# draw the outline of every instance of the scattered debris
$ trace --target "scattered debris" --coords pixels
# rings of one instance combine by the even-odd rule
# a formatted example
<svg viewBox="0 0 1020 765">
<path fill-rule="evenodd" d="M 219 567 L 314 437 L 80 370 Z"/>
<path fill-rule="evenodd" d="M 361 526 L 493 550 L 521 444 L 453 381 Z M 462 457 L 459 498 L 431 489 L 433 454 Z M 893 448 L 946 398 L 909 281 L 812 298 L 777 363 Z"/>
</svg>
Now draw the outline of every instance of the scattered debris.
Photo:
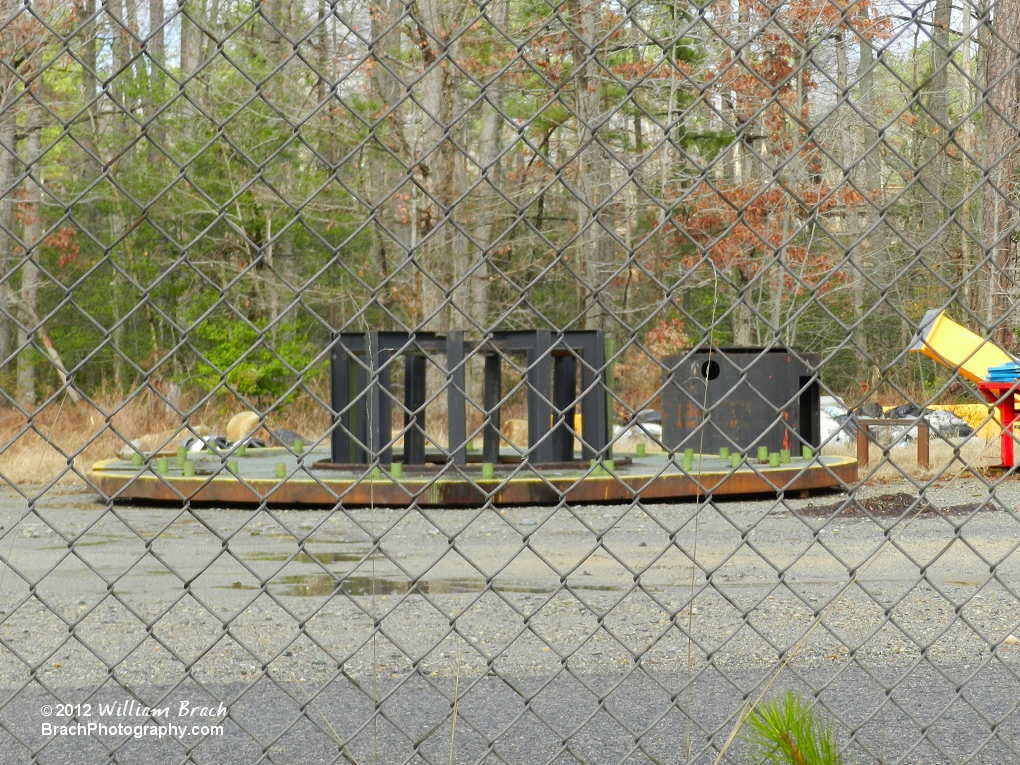
<svg viewBox="0 0 1020 765">
<path fill-rule="evenodd" d="M 231 418 L 227 425 L 225 434 L 227 439 L 233 443 L 243 443 L 253 435 L 260 427 L 260 420 L 258 414 L 248 411 L 236 414 Z"/>
<path fill-rule="evenodd" d="M 304 440 L 303 437 L 293 431 L 285 429 L 279 429 L 275 430 L 270 430 L 270 441 L 273 445 L 291 447 L 295 441 L 299 439 Z"/>
<path fill-rule="evenodd" d="M 651 409 L 644 409 L 637 413 L 628 428 L 619 424 L 614 426 L 614 437 L 622 436 L 635 438 L 645 435 L 657 439 L 662 437 L 662 415 L 659 410 Z"/>
<path fill-rule="evenodd" d="M 199 438 L 189 438 L 185 445 L 189 452 L 198 452 L 206 450 L 227 449 L 231 446 L 231 442 L 225 436 L 219 435 L 207 436 Z"/>
<path fill-rule="evenodd" d="M 914 494 L 901 492 L 854 500 L 843 500 L 824 505 L 810 505 L 794 511 L 798 516 L 816 518 L 826 518 L 836 513 L 841 517 L 858 518 L 876 517 L 881 518 L 899 518 L 903 516 L 912 517 L 920 512 L 920 517 L 931 517 L 935 515 L 966 515 L 982 509 L 996 509 L 988 503 L 955 505 L 943 508 L 919 498 Z"/>
<path fill-rule="evenodd" d="M 176 453 L 177 446 L 186 445 L 196 437 L 207 437 L 211 435 L 211 430 L 206 426 L 200 424 L 176 430 L 168 430 L 153 434 L 145 434 L 131 441 L 121 449 L 120 456 L 124 459 L 130 459 L 133 454 L 139 452 L 145 455 L 163 455 Z"/>
<path fill-rule="evenodd" d="M 834 396 L 821 396 L 820 401 L 820 427 L 821 443 L 826 444 L 851 444 L 856 437 L 854 425 L 850 419 L 848 408 L 842 400 Z"/>
<path fill-rule="evenodd" d="M 884 413 L 882 406 L 876 402 L 870 401 L 853 410 L 853 415 L 857 417 L 866 418 L 879 418 L 883 417 Z"/>
</svg>

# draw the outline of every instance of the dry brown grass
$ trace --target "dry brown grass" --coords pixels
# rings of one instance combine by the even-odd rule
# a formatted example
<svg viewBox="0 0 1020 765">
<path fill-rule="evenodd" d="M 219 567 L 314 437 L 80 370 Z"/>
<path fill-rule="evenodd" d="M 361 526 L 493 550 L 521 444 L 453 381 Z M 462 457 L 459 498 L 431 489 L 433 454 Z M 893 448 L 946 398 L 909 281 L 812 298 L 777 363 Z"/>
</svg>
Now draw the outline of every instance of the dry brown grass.
<svg viewBox="0 0 1020 765">
<path fill-rule="evenodd" d="M 957 447 L 934 437 L 930 443 L 930 468 L 924 469 L 918 465 L 916 444 L 890 449 L 887 458 L 879 446 L 871 444 L 869 455 L 870 467 L 860 472 L 862 478 L 867 474 L 869 482 L 890 482 L 909 478 L 920 481 L 928 481 L 933 479 L 950 480 L 975 469 L 986 468 L 997 465 L 999 461 L 999 439 L 987 441 L 973 437 Z M 834 455 L 856 457 L 856 444 L 826 447 L 823 454 Z"/>
<path fill-rule="evenodd" d="M 61 485 L 83 485 L 82 481 L 69 467 L 69 460 L 80 473 L 86 473 L 96 461 L 117 457 L 127 443 L 146 434 L 187 428 L 181 416 L 171 410 L 155 395 L 145 393 L 126 402 L 112 395 L 98 396 L 95 405 L 87 403 L 73 404 L 67 400 L 58 400 L 39 410 L 30 420 L 15 409 L 0 411 L 0 482 L 22 487 L 59 481 Z M 310 396 L 303 396 L 282 409 L 271 412 L 266 419 L 270 427 L 294 430 L 307 438 L 316 439 L 328 429 L 329 413 Z M 229 417 L 248 408 L 241 401 L 218 398 L 202 405 L 187 420 L 191 426 L 206 425 L 215 433 L 223 432 Z"/>
<path fill-rule="evenodd" d="M 182 417 L 170 410 L 155 395 L 144 393 L 127 401 L 110 394 L 97 396 L 95 405 L 58 400 L 41 409 L 30 421 L 14 409 L 0 410 L 0 482 L 22 487 L 58 481 L 62 486 L 82 485 L 82 481 L 69 467 L 69 460 L 80 473 L 86 473 L 95 462 L 117 456 L 128 442 L 143 435 L 185 428 Z M 930 450 L 931 469 L 918 468 L 915 445 L 890 450 L 885 462 L 881 449 L 873 444 L 871 448 L 872 482 L 901 481 L 905 476 L 916 480 L 951 479 L 973 469 L 995 466 L 999 459 L 999 441 L 973 438 L 961 446 L 957 455 L 952 445 L 933 439 Z M 329 411 L 311 396 L 303 395 L 284 406 L 269 413 L 266 420 L 271 428 L 286 428 L 297 432 L 307 439 L 316 440 L 328 430 Z M 188 420 L 191 426 L 206 425 L 215 433 L 223 433 L 229 417 L 248 408 L 243 402 L 232 398 L 216 397 L 200 405 Z M 856 456 L 855 445 L 827 447 L 825 454 Z M 634 445 L 627 438 L 617 445 L 625 451 Z"/>
</svg>

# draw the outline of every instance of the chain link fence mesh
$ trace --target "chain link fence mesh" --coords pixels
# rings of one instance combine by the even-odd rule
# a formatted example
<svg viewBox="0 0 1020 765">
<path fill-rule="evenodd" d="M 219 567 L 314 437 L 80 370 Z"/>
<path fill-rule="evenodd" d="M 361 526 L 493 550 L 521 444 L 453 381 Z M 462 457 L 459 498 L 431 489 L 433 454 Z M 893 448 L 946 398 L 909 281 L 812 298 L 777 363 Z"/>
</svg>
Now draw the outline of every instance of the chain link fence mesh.
<svg viewBox="0 0 1020 765">
<path fill-rule="evenodd" d="M 827 3 L 394 0 L 0 0 L 0 474 L 7 486 L 0 498 L 0 759 L 5 762 L 700 763 L 761 761 L 743 723 L 761 703 L 795 690 L 828 722 L 844 762 L 1000 762 L 1016 760 L 1019 492 L 1012 473 L 1011 383 L 981 392 L 988 357 L 1008 362 L 1017 343 L 1016 190 L 1020 88 L 1020 9 L 1015 0 Z M 782 481 L 766 494 L 720 497 L 700 472 L 712 432 L 680 411 L 725 412 L 739 392 L 740 419 L 784 427 L 795 464 L 824 473 L 835 488 L 810 495 Z M 753 347 L 752 358 L 789 357 L 805 370 L 791 389 L 741 371 L 731 391 L 713 382 L 719 363 Z M 244 465 L 261 452 L 268 480 L 318 491 L 318 506 L 274 502 Z M 229 483 L 262 498 L 242 506 L 194 501 L 190 487 Z M 692 480 L 693 497 L 653 502 L 645 487 L 677 474 Z M 766 477 L 750 443 L 731 439 L 735 471 Z M 92 464 L 120 459 L 124 489 L 105 491 Z M 121 502 L 142 479 L 164 486 L 163 502 Z M 686 404 L 676 402 L 690 359 L 706 364 Z M 514 481 L 535 487 L 540 504 L 499 501 Z M 410 487 L 405 502 L 391 502 L 399 455 Z M 341 489 L 315 461 L 342 463 L 351 480 Z M 837 458 L 859 458 L 859 482 L 834 473 Z M 931 310 L 955 321 L 934 340 Z M 577 494 L 594 479 L 616 500 Z M 449 485 L 464 487 L 471 501 L 445 503 Z M 653 466 L 645 479 L 628 481 L 640 456 Z M 815 424 L 790 431 L 789 410 Z M 864 419 L 872 446 L 854 449 Z M 1004 351 L 967 343 L 964 330 Z"/>
</svg>

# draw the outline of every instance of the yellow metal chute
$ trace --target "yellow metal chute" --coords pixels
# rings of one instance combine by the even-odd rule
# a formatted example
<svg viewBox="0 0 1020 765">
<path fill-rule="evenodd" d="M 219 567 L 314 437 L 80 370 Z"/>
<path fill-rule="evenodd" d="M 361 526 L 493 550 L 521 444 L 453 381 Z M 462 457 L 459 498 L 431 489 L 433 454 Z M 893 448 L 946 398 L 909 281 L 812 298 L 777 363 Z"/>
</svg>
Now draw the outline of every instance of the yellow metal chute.
<svg viewBox="0 0 1020 765">
<path fill-rule="evenodd" d="M 984 339 L 948 318 L 943 310 L 936 309 L 927 312 L 908 351 L 923 353 L 974 382 L 982 382 L 986 379 L 988 368 L 1015 361 L 1014 357 L 992 342 Z"/>
</svg>

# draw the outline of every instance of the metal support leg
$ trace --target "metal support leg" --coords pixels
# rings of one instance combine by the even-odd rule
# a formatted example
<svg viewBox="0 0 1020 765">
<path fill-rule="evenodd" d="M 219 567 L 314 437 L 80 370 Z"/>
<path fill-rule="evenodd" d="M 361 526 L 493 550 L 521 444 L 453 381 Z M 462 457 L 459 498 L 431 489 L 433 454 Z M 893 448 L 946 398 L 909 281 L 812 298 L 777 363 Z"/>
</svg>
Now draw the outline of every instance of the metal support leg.
<svg viewBox="0 0 1020 765">
<path fill-rule="evenodd" d="M 870 459 L 870 442 L 869 427 L 865 424 L 857 422 L 857 440 L 856 445 L 858 468 L 863 469 L 868 467 Z"/>
<path fill-rule="evenodd" d="M 502 359 L 499 354 L 492 354 L 485 357 L 483 403 L 486 414 L 486 424 L 483 433 L 483 463 L 498 464 L 499 460 L 500 428 L 501 371 Z"/>
<path fill-rule="evenodd" d="M 589 343 L 584 344 L 581 354 L 581 381 L 582 449 L 582 460 L 605 459 L 608 441 L 607 399 L 605 383 L 605 347 L 602 333 L 598 332 Z"/>
<path fill-rule="evenodd" d="M 553 389 L 554 423 L 552 435 L 553 462 L 569 462 L 573 460 L 574 422 L 576 399 L 576 360 L 573 355 L 553 357 Z"/>
<path fill-rule="evenodd" d="M 464 348 L 463 331 L 453 330 L 447 333 L 447 386 L 448 408 L 448 447 L 451 462 L 462 465 L 466 464 L 466 418 L 465 395 L 466 380 L 464 360 Z"/>
<path fill-rule="evenodd" d="M 922 419 L 918 422 L 917 429 L 917 457 L 918 467 L 925 470 L 930 468 L 930 425 Z"/>
<path fill-rule="evenodd" d="M 425 461 L 425 422 L 426 376 L 426 357 L 417 355 L 406 355 L 405 363 L 404 423 L 405 427 L 403 461 L 405 465 L 422 465 Z"/>
<path fill-rule="evenodd" d="M 525 374 L 528 392 L 527 397 L 529 437 L 529 460 L 535 463 L 553 462 L 553 446 L 551 436 L 552 401 L 551 380 L 551 354 L 552 336 L 550 330 L 536 330 L 534 346 L 527 358 L 527 370 Z"/>
<path fill-rule="evenodd" d="M 366 359 L 371 361 L 367 410 L 370 416 L 366 427 L 368 438 L 367 461 L 372 462 L 378 459 L 381 464 L 388 465 L 392 463 L 392 450 L 388 445 L 392 437 L 392 402 L 390 396 L 391 361 L 392 351 L 380 349 L 378 333 L 373 332 L 369 334 L 369 347 L 366 354 Z"/>
<path fill-rule="evenodd" d="M 351 415 L 351 432 L 353 436 L 351 447 L 351 462 L 355 464 L 369 464 L 369 454 L 365 447 L 368 443 L 368 397 L 369 375 L 365 365 L 366 361 L 365 356 L 360 356 L 352 360 L 352 388 L 351 393 L 352 405 L 350 409 Z"/>
<path fill-rule="evenodd" d="M 334 342 L 331 354 L 331 404 L 333 415 L 333 429 L 331 433 L 331 462 L 344 464 L 351 462 L 351 414 L 350 410 L 351 400 L 351 358 L 338 340 Z"/>
</svg>

